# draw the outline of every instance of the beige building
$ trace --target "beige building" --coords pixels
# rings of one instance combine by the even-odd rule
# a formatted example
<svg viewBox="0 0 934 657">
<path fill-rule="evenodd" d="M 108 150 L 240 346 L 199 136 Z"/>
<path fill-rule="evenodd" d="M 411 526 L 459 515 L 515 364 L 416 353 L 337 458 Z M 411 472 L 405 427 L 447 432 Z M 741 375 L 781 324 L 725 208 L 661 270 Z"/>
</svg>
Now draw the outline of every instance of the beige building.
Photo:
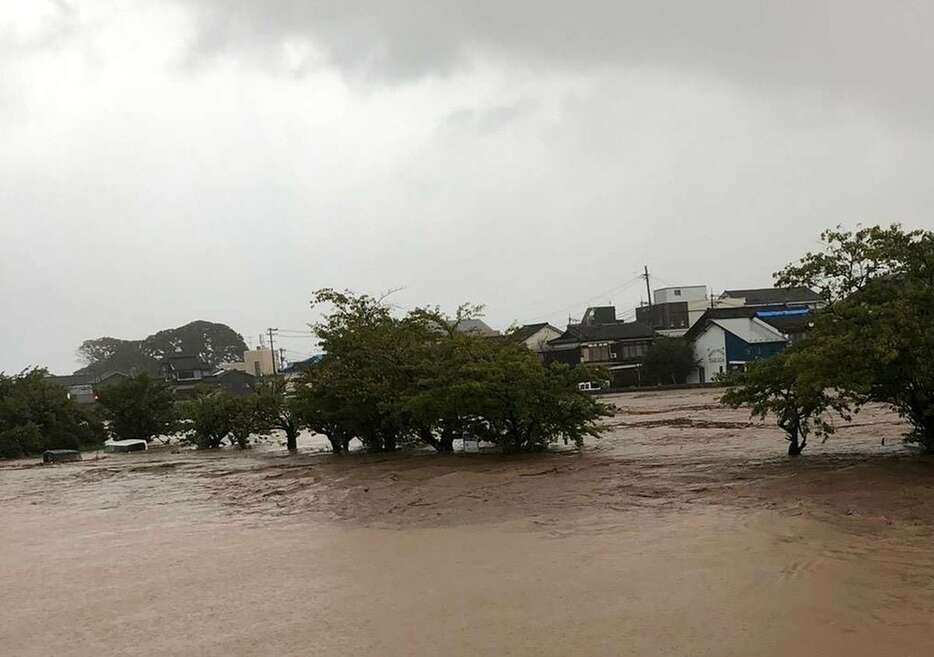
<svg viewBox="0 0 934 657">
<path fill-rule="evenodd" d="M 274 366 L 274 354 L 272 350 L 268 349 L 245 350 L 243 360 L 239 362 L 225 363 L 221 363 L 221 368 L 225 370 L 237 370 L 249 373 L 256 377 L 273 375 L 277 372 Z"/>
</svg>

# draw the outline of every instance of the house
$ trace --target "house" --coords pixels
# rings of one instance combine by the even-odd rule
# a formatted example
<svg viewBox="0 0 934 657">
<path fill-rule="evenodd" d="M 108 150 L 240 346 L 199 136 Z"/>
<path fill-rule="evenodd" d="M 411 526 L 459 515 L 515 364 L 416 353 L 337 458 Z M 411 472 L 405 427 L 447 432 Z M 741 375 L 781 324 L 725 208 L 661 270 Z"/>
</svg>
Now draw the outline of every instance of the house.
<svg viewBox="0 0 934 657">
<path fill-rule="evenodd" d="M 685 337 L 693 342 L 698 369 L 688 377 L 688 383 L 707 383 L 715 380 L 718 375 L 733 369 L 743 369 L 747 363 L 774 355 L 784 350 L 786 346 L 801 338 L 813 326 L 810 308 L 803 306 L 784 308 L 773 306 L 753 306 L 710 308 L 691 328 Z"/>
<path fill-rule="evenodd" d="M 525 345 L 529 350 L 541 355 L 547 350 L 549 341 L 556 339 L 562 335 L 562 331 L 546 322 L 547 323 L 526 324 L 512 331 L 508 334 L 510 338 Z"/>
<path fill-rule="evenodd" d="M 79 404 L 94 404 L 98 398 L 98 392 L 105 387 L 125 381 L 128 377 L 125 373 L 116 371 L 109 371 L 99 375 L 93 374 L 78 374 L 59 376 L 52 375 L 45 378 L 50 382 L 55 383 L 65 388 L 67 397 Z"/>
<path fill-rule="evenodd" d="M 201 385 L 216 386 L 226 391 L 236 395 L 242 395 L 247 394 L 255 390 L 257 377 L 255 377 L 250 373 L 239 370 L 219 370 L 213 374 L 202 379 Z"/>
<path fill-rule="evenodd" d="M 638 385 L 641 380 L 641 367 L 645 355 L 655 340 L 655 332 L 651 326 L 640 322 L 626 322 L 616 319 L 616 310 L 614 306 L 589 307 L 580 323 L 568 325 L 567 330 L 558 337 L 548 342 L 544 357 L 546 363 L 560 362 L 573 366 L 582 365 L 603 367 L 609 371 L 612 377 L 611 383 L 615 387 Z"/>
<path fill-rule="evenodd" d="M 279 372 L 285 379 L 290 381 L 299 378 L 304 371 L 318 363 L 323 358 L 323 354 L 317 354 L 303 360 L 293 362 Z"/>
<path fill-rule="evenodd" d="M 817 309 L 825 305 L 825 299 L 818 293 L 806 287 L 791 287 L 787 288 L 767 288 L 732 290 L 726 290 L 719 296 L 720 305 L 729 306 L 753 306 L 757 307 L 766 306 L 799 307 L 806 307 L 812 309 Z"/>
<path fill-rule="evenodd" d="M 636 308 L 636 320 L 650 326 L 659 333 L 671 337 L 682 337 L 710 306 L 706 285 L 687 286 L 662 288 L 655 290 L 650 304 Z"/>
<path fill-rule="evenodd" d="M 480 319 L 474 318 L 469 319 L 462 319 L 455 325 L 454 330 L 460 333 L 468 333 L 478 335 L 482 337 L 500 336 L 500 332 L 493 329 Z"/>
<path fill-rule="evenodd" d="M 212 373 L 212 369 L 197 356 L 181 354 L 172 354 L 164 358 L 160 365 L 160 373 L 164 380 L 170 383 L 182 385 L 191 385 L 196 384 Z"/>
<path fill-rule="evenodd" d="M 180 368 L 194 367 L 194 369 L 180 369 L 176 371 L 174 378 L 166 378 L 167 383 L 171 385 L 175 397 L 179 399 L 189 399 L 195 397 L 199 391 L 214 389 L 222 389 L 227 392 L 237 395 L 247 394 L 256 388 L 256 378 L 250 373 L 234 369 L 228 370 L 220 369 L 209 374 L 203 369 L 198 369 L 198 365 L 191 361 L 183 361 L 179 360 Z"/>
</svg>

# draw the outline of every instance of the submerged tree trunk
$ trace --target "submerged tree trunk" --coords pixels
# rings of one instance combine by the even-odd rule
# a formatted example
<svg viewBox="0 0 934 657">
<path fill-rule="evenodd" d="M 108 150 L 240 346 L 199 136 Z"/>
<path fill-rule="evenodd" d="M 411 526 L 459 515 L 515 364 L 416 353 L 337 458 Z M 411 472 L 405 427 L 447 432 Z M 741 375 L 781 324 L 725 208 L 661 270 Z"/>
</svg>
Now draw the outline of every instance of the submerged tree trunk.
<svg viewBox="0 0 934 657">
<path fill-rule="evenodd" d="M 439 452 L 442 451 L 441 446 L 441 441 L 435 437 L 430 427 L 419 427 L 418 432 L 419 439 Z"/>
<path fill-rule="evenodd" d="M 331 446 L 333 453 L 340 455 L 343 451 L 343 441 L 338 437 L 327 434 L 325 434 Z"/>
<path fill-rule="evenodd" d="M 396 451 L 397 447 L 397 435 L 394 433 L 388 433 L 383 436 L 382 447 L 383 451 L 390 452 Z"/>
<path fill-rule="evenodd" d="M 453 452 L 453 441 L 457 435 L 456 431 L 449 427 L 443 427 L 439 441 L 438 451 L 444 453 L 449 453 Z"/>
<path fill-rule="evenodd" d="M 288 451 L 292 452 L 297 451 L 297 439 L 298 431 L 293 427 L 286 428 L 287 447 Z"/>
<path fill-rule="evenodd" d="M 800 425 L 796 420 L 789 431 L 789 439 L 788 456 L 796 457 L 800 455 L 807 445 L 807 440 L 802 436 L 799 441 L 800 431 Z"/>
<path fill-rule="evenodd" d="M 921 445 L 927 453 L 934 454 L 934 417 L 928 413 L 929 403 L 927 400 L 915 400 L 905 405 L 905 409 L 903 413 L 914 428 L 913 436 Z"/>
</svg>

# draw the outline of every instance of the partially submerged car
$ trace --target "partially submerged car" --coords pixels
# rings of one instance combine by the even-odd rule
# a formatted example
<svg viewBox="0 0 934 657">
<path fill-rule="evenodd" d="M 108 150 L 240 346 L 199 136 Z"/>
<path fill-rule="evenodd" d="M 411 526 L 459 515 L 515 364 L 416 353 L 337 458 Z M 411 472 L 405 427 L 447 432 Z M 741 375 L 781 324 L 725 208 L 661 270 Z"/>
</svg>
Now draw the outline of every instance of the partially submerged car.
<svg viewBox="0 0 934 657">
<path fill-rule="evenodd" d="M 104 442 L 105 452 L 118 453 L 140 451 L 144 451 L 148 449 L 148 445 L 147 441 L 140 439 L 128 439 L 120 440 L 110 439 Z"/>
<path fill-rule="evenodd" d="M 56 449 L 54 450 L 47 450 L 43 452 L 43 464 L 50 464 L 68 462 L 78 461 L 82 460 L 81 454 L 78 450 L 64 449 Z"/>
</svg>

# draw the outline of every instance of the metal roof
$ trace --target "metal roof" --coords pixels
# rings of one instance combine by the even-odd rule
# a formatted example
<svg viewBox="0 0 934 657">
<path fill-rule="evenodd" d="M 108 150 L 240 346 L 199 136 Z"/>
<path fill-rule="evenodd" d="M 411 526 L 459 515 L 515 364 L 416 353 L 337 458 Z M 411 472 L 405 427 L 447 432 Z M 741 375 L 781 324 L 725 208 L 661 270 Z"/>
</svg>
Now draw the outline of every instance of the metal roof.
<svg viewBox="0 0 934 657">
<path fill-rule="evenodd" d="M 763 343 L 786 342 L 785 336 L 764 322 L 753 318 L 729 318 L 727 319 L 714 319 L 710 322 L 716 325 L 746 342 L 750 344 Z"/>
</svg>

